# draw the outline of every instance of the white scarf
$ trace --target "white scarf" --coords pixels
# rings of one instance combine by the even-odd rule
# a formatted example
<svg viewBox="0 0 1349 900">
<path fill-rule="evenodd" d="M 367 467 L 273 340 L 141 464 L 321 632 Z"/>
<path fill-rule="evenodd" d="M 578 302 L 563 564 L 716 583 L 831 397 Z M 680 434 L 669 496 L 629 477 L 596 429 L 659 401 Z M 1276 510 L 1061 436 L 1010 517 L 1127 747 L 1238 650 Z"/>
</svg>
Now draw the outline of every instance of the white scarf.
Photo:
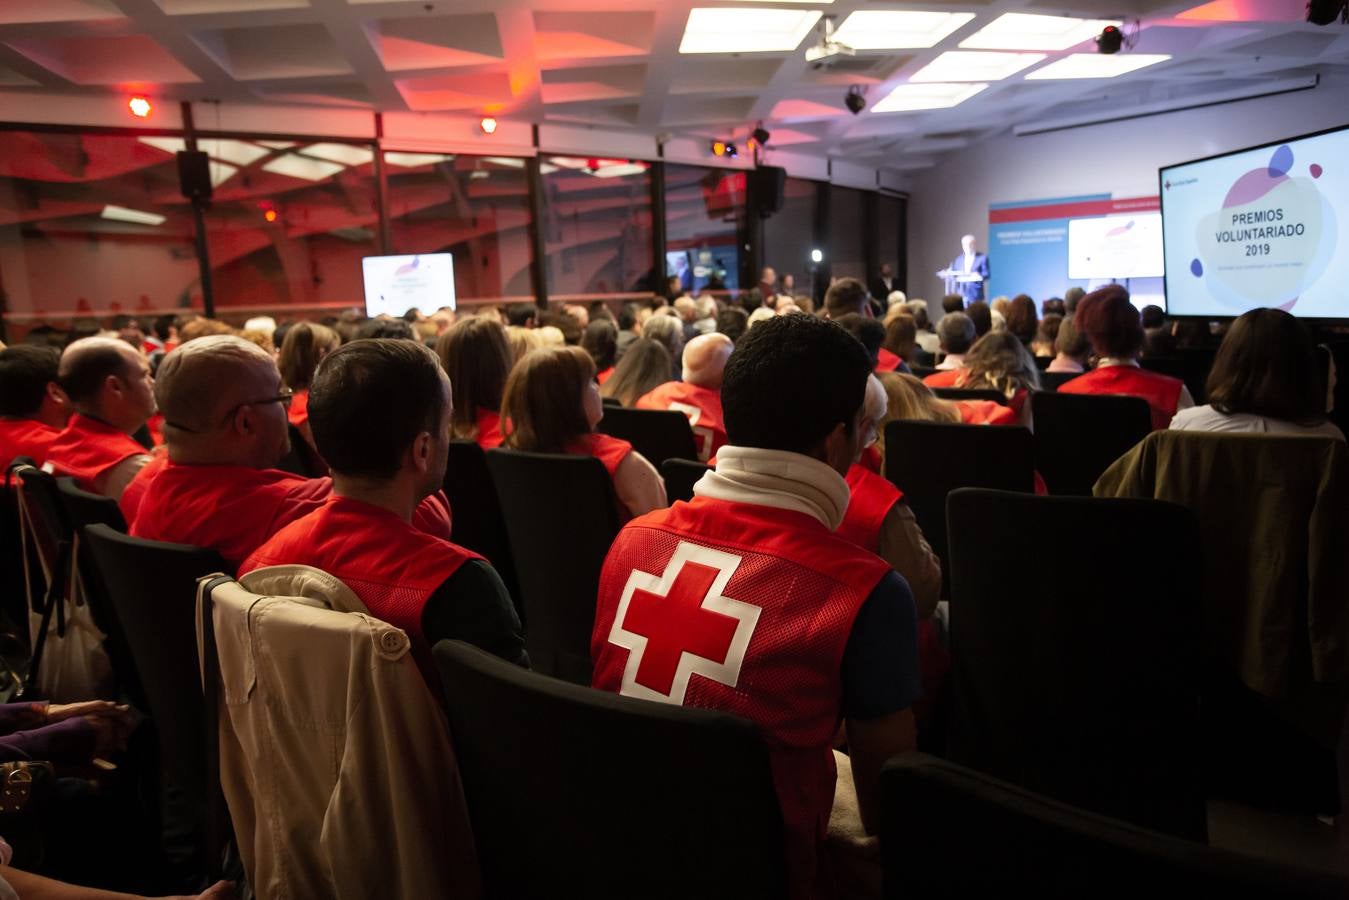
<svg viewBox="0 0 1349 900">
<path fill-rule="evenodd" d="M 746 503 L 802 512 L 814 517 L 832 531 L 837 529 L 843 520 L 850 498 L 849 484 L 828 464 L 798 453 L 727 445 L 718 450 L 716 468 L 703 476 L 694 486 L 695 496 L 725 501 Z"/>
</svg>

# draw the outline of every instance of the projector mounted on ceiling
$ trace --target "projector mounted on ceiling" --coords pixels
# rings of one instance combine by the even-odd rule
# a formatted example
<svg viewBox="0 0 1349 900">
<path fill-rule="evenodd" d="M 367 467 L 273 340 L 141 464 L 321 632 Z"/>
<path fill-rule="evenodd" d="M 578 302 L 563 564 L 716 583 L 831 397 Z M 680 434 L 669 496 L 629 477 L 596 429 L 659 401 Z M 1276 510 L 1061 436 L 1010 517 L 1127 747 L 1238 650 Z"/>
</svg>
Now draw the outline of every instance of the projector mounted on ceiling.
<svg viewBox="0 0 1349 900">
<path fill-rule="evenodd" d="M 819 29 L 820 35 L 820 42 L 806 50 L 805 58 L 815 70 L 829 67 L 837 61 L 839 57 L 856 55 L 856 50 L 850 46 L 834 39 L 835 28 L 834 23 L 834 16 L 822 16 Z"/>
</svg>

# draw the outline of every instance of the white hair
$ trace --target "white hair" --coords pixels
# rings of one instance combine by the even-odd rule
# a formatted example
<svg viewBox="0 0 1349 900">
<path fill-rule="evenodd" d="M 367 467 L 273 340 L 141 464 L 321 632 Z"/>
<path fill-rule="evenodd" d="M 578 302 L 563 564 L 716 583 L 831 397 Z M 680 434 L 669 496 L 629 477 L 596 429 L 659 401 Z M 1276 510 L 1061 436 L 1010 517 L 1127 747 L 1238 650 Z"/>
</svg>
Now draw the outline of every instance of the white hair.
<svg viewBox="0 0 1349 900">
<path fill-rule="evenodd" d="M 971 242 L 975 241 L 975 236 L 972 234 L 965 234 L 961 239 L 962 244 L 968 241 Z"/>
<path fill-rule="evenodd" d="M 862 446 L 869 446 L 877 441 L 879 425 L 885 420 L 888 410 L 888 395 L 884 386 L 873 373 L 868 377 L 864 400 L 864 418 L 871 424 L 868 432 L 864 434 Z"/>
<path fill-rule="evenodd" d="M 263 332 L 270 336 L 274 334 L 277 324 L 273 317 L 264 315 L 250 318 L 245 323 L 244 330 L 254 330 Z"/>
<path fill-rule="evenodd" d="M 776 310 L 766 307 L 757 307 L 749 316 L 747 322 L 747 328 L 752 327 L 756 324 L 763 321 L 774 318 L 777 314 Z"/>
<path fill-rule="evenodd" d="M 907 296 L 903 291 L 895 290 L 889 293 L 886 299 L 888 307 L 892 307 L 898 304 L 902 304 L 907 303 Z"/>
</svg>

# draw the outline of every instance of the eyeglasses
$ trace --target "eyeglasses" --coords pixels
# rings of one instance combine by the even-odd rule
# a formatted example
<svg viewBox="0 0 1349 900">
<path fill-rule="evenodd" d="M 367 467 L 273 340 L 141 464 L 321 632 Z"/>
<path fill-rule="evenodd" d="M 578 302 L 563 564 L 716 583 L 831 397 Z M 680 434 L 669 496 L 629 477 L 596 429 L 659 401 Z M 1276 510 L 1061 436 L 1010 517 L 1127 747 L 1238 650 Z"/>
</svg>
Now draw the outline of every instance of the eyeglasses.
<svg viewBox="0 0 1349 900">
<path fill-rule="evenodd" d="M 220 420 L 220 424 L 229 421 L 242 407 L 276 403 L 280 403 L 284 409 L 289 410 L 295 393 L 289 388 L 282 388 L 280 393 L 274 396 L 256 400 L 243 402 L 230 409 L 226 415 Z M 166 419 L 165 424 L 184 432 L 192 434 L 202 434 L 203 432 Z"/>
</svg>

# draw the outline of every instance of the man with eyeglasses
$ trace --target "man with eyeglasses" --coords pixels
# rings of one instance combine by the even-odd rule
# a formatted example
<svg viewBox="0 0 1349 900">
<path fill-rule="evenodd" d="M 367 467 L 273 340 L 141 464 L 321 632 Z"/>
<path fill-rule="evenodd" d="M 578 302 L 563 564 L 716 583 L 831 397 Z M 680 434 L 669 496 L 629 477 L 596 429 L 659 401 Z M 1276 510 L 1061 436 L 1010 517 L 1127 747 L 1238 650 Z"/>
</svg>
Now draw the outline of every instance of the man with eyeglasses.
<svg viewBox="0 0 1349 900">
<path fill-rule="evenodd" d="M 282 527 L 322 506 L 333 490 L 331 478 L 306 479 L 274 468 L 290 449 L 287 410 L 291 396 L 271 355 L 251 342 L 232 335 L 215 335 L 190 341 L 164 357 L 154 386 L 162 415 L 168 452 L 146 467 L 124 493 L 120 504 L 133 536 L 211 548 L 235 566 Z M 444 537 L 449 533 L 449 510 L 442 496 L 432 496 L 418 510 L 417 527 Z"/>
<path fill-rule="evenodd" d="M 152 377 L 145 353 L 123 341 L 107 337 L 91 337 L 72 342 L 62 354 L 57 380 L 76 412 L 48 449 L 44 469 L 59 476 L 71 476 L 82 489 L 116 499 L 151 458 L 147 449 L 132 437 L 156 411 Z"/>
</svg>

